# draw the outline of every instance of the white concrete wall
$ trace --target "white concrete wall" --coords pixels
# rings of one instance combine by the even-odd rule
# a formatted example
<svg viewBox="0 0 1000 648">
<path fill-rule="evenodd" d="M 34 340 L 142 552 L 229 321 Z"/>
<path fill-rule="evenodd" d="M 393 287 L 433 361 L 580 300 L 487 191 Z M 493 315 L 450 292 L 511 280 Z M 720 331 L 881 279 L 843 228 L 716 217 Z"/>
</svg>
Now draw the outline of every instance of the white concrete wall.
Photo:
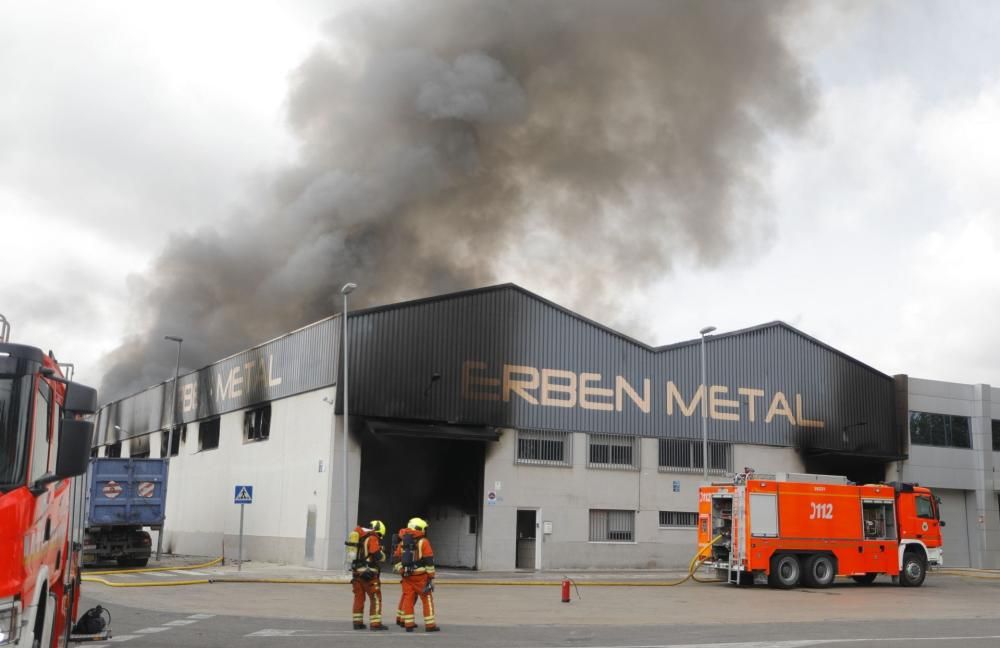
<svg viewBox="0 0 1000 648">
<path fill-rule="evenodd" d="M 518 509 L 540 509 L 542 522 L 552 522 L 552 535 L 542 535 L 541 569 L 580 568 L 685 568 L 697 549 L 695 528 L 660 528 L 659 511 L 697 512 L 697 490 L 702 481 L 701 472 L 661 472 L 658 468 L 658 439 L 640 438 L 640 471 L 587 468 L 587 434 L 572 434 L 572 467 L 515 464 L 516 430 L 504 430 L 499 443 L 488 445 L 484 476 L 484 493 L 493 490 L 500 483 L 496 504 L 484 503 L 481 568 L 488 570 L 513 570 L 516 558 L 516 522 Z M 636 512 L 635 542 L 592 542 L 588 541 L 590 509 L 632 510 Z M 802 470 L 801 463 L 794 451 L 786 448 L 735 446 L 734 461 L 738 467 L 751 466 L 760 471 L 785 472 Z M 672 490 L 676 480 L 680 492 Z"/>
<path fill-rule="evenodd" d="M 164 552 L 196 555 L 217 555 L 224 551 L 227 558 L 236 558 L 241 507 L 232 503 L 236 484 L 254 485 L 254 503 L 245 507 L 243 559 L 326 567 L 331 557 L 342 553 L 342 522 L 330 518 L 329 495 L 341 493 L 340 444 L 335 445 L 331 467 L 330 430 L 333 421 L 332 406 L 322 399 L 334 400 L 335 389 L 327 388 L 271 402 L 270 437 L 265 441 L 245 442 L 243 438 L 243 410 L 222 415 L 218 448 L 199 451 L 199 423 L 189 424 L 177 457 L 172 458 L 169 477 Z M 308 560 L 306 542 L 308 526 L 315 539 Z M 154 456 L 159 455 L 160 439 L 154 433 L 151 446 Z M 336 533 L 331 543 L 331 526 Z"/>
<path fill-rule="evenodd" d="M 967 530 L 971 567 L 1000 568 L 1000 513 L 997 491 L 1000 486 L 996 470 L 1000 463 L 1000 453 L 993 452 L 991 421 L 1000 418 L 1000 390 L 986 385 L 969 385 L 913 378 L 908 378 L 909 410 L 966 417 L 970 418 L 971 449 L 947 448 L 910 444 L 908 460 L 901 465 L 901 479 L 934 488 L 964 492 L 967 512 L 962 521 Z M 950 526 L 956 524 L 955 513 L 948 511 L 946 515 Z M 947 562 L 948 545 L 944 549 Z"/>
</svg>

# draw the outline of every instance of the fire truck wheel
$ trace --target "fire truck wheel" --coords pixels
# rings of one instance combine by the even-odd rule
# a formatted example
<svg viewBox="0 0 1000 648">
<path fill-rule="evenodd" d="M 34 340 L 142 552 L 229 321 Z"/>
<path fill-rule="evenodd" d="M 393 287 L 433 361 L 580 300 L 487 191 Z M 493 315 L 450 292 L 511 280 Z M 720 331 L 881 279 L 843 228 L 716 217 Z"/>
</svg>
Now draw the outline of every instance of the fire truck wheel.
<svg viewBox="0 0 1000 648">
<path fill-rule="evenodd" d="M 865 585 L 869 585 L 873 583 L 878 575 L 877 573 L 867 573 L 863 575 L 859 575 L 851 576 L 852 580 L 859 584 Z"/>
<path fill-rule="evenodd" d="M 903 565 L 899 575 L 899 582 L 901 586 L 908 587 L 918 587 L 922 585 L 925 579 L 927 568 L 926 561 L 923 556 L 916 552 L 908 552 L 904 554 Z"/>
<path fill-rule="evenodd" d="M 816 554 L 806 559 L 803 576 L 803 580 L 807 586 L 817 588 L 824 588 L 830 586 L 834 581 L 836 574 L 836 569 L 833 560 L 829 555 L 823 554 Z"/>
<path fill-rule="evenodd" d="M 778 554 L 772 558 L 771 565 L 771 570 L 768 577 L 769 585 L 780 588 L 785 589 L 793 588 L 798 584 L 801 573 L 801 567 L 798 557 L 794 554 Z"/>
</svg>

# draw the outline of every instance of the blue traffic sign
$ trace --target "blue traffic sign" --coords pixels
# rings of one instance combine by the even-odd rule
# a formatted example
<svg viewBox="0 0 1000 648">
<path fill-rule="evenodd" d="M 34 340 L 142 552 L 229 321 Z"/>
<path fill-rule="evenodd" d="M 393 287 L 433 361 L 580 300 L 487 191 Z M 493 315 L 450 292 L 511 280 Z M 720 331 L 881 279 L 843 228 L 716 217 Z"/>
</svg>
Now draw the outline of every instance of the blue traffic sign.
<svg viewBox="0 0 1000 648">
<path fill-rule="evenodd" d="M 236 485 L 234 493 L 234 504 L 253 504 L 253 485 Z"/>
</svg>

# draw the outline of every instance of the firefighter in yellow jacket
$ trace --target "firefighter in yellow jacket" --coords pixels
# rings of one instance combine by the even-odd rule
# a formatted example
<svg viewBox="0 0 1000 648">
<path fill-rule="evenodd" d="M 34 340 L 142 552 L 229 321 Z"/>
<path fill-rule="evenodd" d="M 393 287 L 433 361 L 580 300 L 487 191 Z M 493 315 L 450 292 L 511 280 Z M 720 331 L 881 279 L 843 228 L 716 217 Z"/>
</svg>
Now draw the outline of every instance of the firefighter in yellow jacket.
<svg viewBox="0 0 1000 648">
<path fill-rule="evenodd" d="M 432 547 L 425 534 L 428 524 L 422 518 L 414 517 L 409 520 L 407 528 L 400 531 L 400 540 L 393 553 L 393 570 L 401 573 L 402 597 L 397 615 L 397 623 L 401 621 L 407 632 L 412 632 L 416 626 L 414 619 L 415 603 L 418 595 L 421 601 L 424 616 L 426 632 L 435 632 L 441 630 L 436 621 L 433 595 L 435 571 Z"/>
<path fill-rule="evenodd" d="M 354 555 L 351 563 L 352 575 L 351 582 L 354 596 L 352 612 L 354 630 L 365 630 L 364 617 L 364 607 L 366 595 L 369 600 L 370 629 L 374 631 L 388 629 L 381 622 L 382 600 L 379 563 L 386 559 L 382 546 L 382 539 L 385 533 L 385 525 L 379 520 L 372 520 L 367 528 L 358 526 L 351 535 L 347 543 Z"/>
</svg>

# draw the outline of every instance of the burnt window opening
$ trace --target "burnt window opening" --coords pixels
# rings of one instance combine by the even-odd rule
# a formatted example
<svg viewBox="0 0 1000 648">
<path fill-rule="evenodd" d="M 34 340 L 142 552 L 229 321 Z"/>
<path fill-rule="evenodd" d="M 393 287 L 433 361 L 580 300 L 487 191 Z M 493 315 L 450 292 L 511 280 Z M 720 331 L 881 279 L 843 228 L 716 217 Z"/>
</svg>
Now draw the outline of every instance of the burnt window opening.
<svg viewBox="0 0 1000 648">
<path fill-rule="evenodd" d="M 268 440 L 270 433 L 271 405 L 267 405 L 246 411 L 244 417 L 244 442 L 254 442 Z"/>
<path fill-rule="evenodd" d="M 182 440 L 186 435 L 186 425 L 182 425 L 177 427 L 174 431 L 172 440 L 170 440 L 170 429 L 161 430 L 160 457 L 167 457 L 167 446 L 168 442 L 171 444 L 170 455 L 172 457 L 178 456 L 180 444 Z"/>
<path fill-rule="evenodd" d="M 215 418 L 203 421 L 199 425 L 199 451 L 209 450 L 218 448 L 220 435 L 220 418 Z"/>
</svg>

